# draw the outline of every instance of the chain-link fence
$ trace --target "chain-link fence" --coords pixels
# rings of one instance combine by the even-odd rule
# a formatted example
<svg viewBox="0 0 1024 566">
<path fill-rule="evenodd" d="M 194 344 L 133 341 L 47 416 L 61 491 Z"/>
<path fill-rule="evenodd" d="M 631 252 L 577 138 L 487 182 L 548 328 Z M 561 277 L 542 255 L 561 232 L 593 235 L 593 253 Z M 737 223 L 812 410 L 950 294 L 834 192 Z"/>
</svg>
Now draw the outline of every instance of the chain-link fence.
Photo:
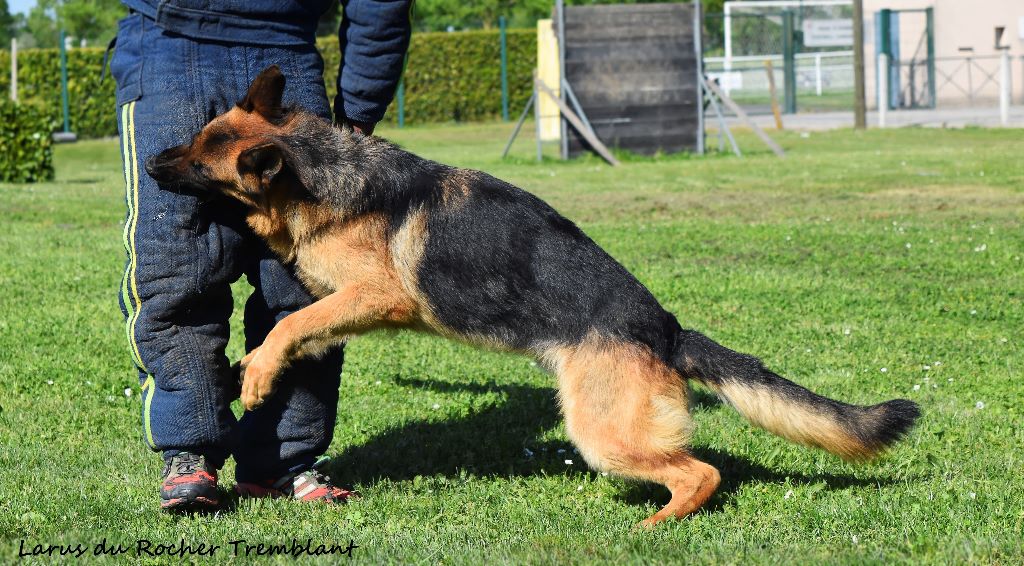
<svg viewBox="0 0 1024 566">
<path fill-rule="evenodd" d="M 820 5 L 781 2 L 759 3 L 734 2 L 726 5 L 729 12 L 706 14 L 704 20 L 704 57 L 706 73 L 718 82 L 733 99 L 751 113 L 767 113 L 771 111 L 770 74 L 774 82 L 778 104 L 785 110 L 801 112 L 851 110 L 853 106 L 852 6 L 848 1 L 822 0 Z"/>
</svg>

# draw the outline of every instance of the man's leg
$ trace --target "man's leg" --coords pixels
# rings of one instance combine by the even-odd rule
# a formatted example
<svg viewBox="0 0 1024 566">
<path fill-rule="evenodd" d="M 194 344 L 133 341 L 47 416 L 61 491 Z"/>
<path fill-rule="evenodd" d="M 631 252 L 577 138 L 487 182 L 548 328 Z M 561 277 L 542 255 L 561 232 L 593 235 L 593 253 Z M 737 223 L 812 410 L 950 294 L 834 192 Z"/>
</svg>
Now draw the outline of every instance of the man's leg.
<svg viewBox="0 0 1024 566">
<path fill-rule="evenodd" d="M 231 383 L 225 354 L 232 303 L 229 286 L 242 272 L 243 231 L 229 219 L 240 217 L 240 213 L 202 202 L 193 196 L 160 189 L 144 170 L 145 159 L 169 147 L 186 142 L 217 110 L 207 104 L 195 65 L 200 47 L 186 38 L 164 34 L 151 22 L 136 13 L 122 21 L 111 71 L 118 83 L 119 129 L 124 162 L 128 213 L 123 232 L 128 259 L 120 294 L 129 345 L 143 385 L 143 421 L 145 442 L 155 451 L 161 451 L 168 462 L 162 494 L 165 506 L 198 503 L 216 504 L 216 471 L 229 454 L 234 441 L 236 420 L 229 407 L 236 385 Z M 203 53 L 208 62 L 218 54 Z"/>
<path fill-rule="evenodd" d="M 263 482 L 309 470 L 331 443 L 336 416 L 343 352 L 339 349 L 318 360 L 305 360 L 290 368 L 281 379 L 281 388 L 267 404 L 243 416 L 239 424 L 239 441 L 234 453 L 237 464 L 236 477 L 240 483 Z M 261 251 L 258 261 L 247 270 L 248 279 L 255 290 L 245 306 L 246 349 L 250 350 L 260 345 L 273 326 L 287 315 L 310 304 L 313 300 L 290 268 L 285 266 L 264 246 L 257 244 Z M 279 65 L 286 78 L 285 103 L 294 103 L 329 120 L 331 116 L 322 77 L 322 61 L 317 51 L 311 47 L 306 49 L 247 49 L 249 76 L 253 78 L 271 64 Z"/>
<path fill-rule="evenodd" d="M 240 438 L 234 453 L 237 464 L 236 475 L 239 482 L 261 481 L 310 468 L 330 445 L 335 423 L 343 352 L 339 349 L 319 360 L 302 360 L 287 370 L 280 380 L 280 388 L 265 405 L 254 411 L 245 413 L 239 423 Z M 310 304 L 313 300 L 296 281 L 292 272 L 268 253 L 248 276 L 255 289 L 245 306 L 246 351 L 258 347 L 274 325 L 286 316 Z"/>
</svg>

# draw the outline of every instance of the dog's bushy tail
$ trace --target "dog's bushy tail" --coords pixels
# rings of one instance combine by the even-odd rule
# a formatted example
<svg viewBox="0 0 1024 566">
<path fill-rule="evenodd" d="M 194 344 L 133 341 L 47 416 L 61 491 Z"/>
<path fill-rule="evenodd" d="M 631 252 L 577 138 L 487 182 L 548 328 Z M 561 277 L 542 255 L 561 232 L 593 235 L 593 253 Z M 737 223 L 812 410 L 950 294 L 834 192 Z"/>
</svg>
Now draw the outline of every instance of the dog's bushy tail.
<svg viewBox="0 0 1024 566">
<path fill-rule="evenodd" d="M 698 381 L 713 390 L 753 424 L 796 443 L 820 448 L 849 460 L 872 459 L 910 431 L 920 414 L 918 406 L 910 400 L 897 399 L 871 406 L 851 405 L 821 396 L 768 370 L 758 358 L 733 351 L 692 330 L 680 330 L 674 350 L 673 366 L 684 376 Z"/>
</svg>

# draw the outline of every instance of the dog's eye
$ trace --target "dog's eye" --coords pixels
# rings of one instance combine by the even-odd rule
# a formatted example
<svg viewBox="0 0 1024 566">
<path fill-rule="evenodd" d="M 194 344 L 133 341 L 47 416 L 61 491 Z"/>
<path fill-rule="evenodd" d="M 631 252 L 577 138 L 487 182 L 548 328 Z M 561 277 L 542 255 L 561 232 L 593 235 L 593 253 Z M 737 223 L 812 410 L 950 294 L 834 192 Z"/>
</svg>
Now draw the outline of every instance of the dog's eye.
<svg viewBox="0 0 1024 566">
<path fill-rule="evenodd" d="M 206 140 L 206 145 L 214 146 L 224 144 L 234 140 L 238 137 L 228 132 L 213 132 Z"/>
<path fill-rule="evenodd" d="M 198 175 L 202 176 L 206 176 L 208 169 L 205 165 L 200 162 L 194 161 L 191 165 L 193 172 Z"/>
</svg>

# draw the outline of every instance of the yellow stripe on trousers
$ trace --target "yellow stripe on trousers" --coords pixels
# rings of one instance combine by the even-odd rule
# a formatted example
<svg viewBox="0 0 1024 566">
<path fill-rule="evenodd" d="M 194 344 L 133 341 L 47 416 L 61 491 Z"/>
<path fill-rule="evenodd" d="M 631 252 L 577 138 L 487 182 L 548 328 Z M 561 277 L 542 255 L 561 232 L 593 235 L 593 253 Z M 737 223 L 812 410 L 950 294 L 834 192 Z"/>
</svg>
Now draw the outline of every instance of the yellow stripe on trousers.
<svg viewBox="0 0 1024 566">
<path fill-rule="evenodd" d="M 126 332 L 134 362 L 144 371 L 148 373 L 140 352 L 135 336 L 135 328 L 142 307 L 136 282 L 137 266 L 136 233 L 138 224 L 139 186 L 139 171 L 134 127 L 135 100 L 122 106 L 122 148 L 124 163 L 126 190 L 126 199 L 128 206 L 128 217 L 125 223 L 123 238 L 128 260 L 122 283 L 122 293 L 128 312 L 126 323 Z"/>
<path fill-rule="evenodd" d="M 142 386 L 142 394 L 144 406 L 143 409 L 143 416 L 146 442 L 154 449 L 156 445 L 153 436 L 151 424 L 151 408 L 153 397 L 155 394 L 155 385 L 153 375 L 148 375 Z"/>
<path fill-rule="evenodd" d="M 133 362 L 148 374 L 142 386 L 145 439 L 151 448 L 156 446 L 152 433 L 150 409 L 155 390 L 154 379 L 143 362 L 135 336 L 135 326 L 142 307 L 136 282 L 137 266 L 136 234 L 138 223 L 139 192 L 138 163 L 136 148 L 134 118 L 135 100 L 122 106 L 121 113 L 122 136 L 121 138 L 128 213 L 123 232 L 123 242 L 128 259 L 122 281 L 122 296 L 128 312 L 126 323 L 126 331 Z"/>
</svg>

